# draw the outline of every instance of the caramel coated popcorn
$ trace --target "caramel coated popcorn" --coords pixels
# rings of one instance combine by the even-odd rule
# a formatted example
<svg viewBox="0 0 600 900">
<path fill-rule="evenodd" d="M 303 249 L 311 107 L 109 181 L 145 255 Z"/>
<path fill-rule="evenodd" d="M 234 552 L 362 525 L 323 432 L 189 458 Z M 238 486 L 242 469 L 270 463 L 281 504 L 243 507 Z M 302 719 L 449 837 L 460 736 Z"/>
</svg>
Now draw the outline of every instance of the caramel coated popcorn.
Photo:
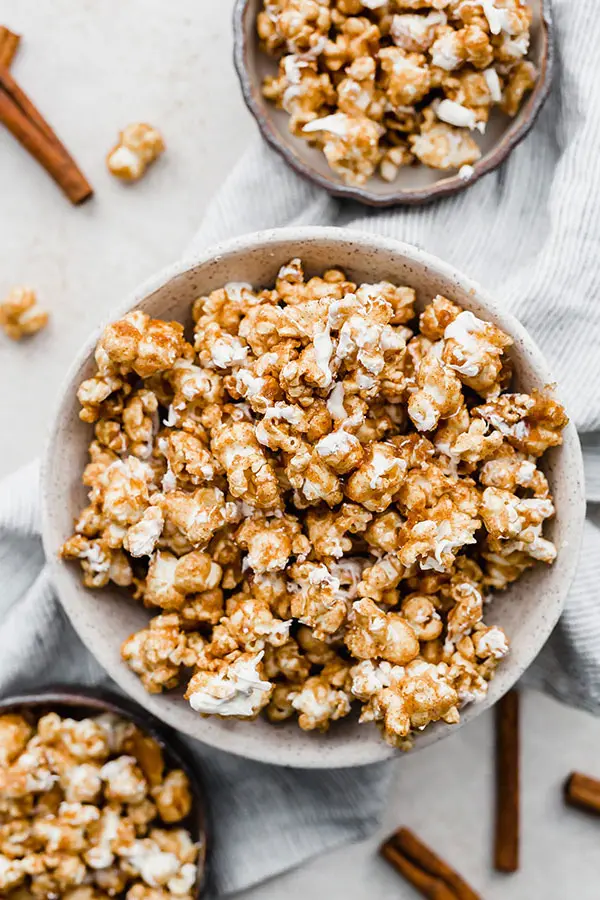
<svg viewBox="0 0 600 900">
<path fill-rule="evenodd" d="M 109 153 L 106 160 L 107 166 L 111 174 L 125 181 L 131 182 L 140 180 L 148 168 L 166 149 L 164 141 L 159 131 L 152 126 L 144 123 L 138 123 L 127 126 L 120 134 L 118 143 Z"/>
<path fill-rule="evenodd" d="M 27 288 L 14 288 L 0 305 L 0 326 L 8 337 L 16 341 L 35 334 L 47 326 L 50 315 L 38 305 L 35 292 Z"/>
<path fill-rule="evenodd" d="M 544 528 L 555 513 L 549 486 L 538 459 L 559 442 L 567 418 L 549 388 L 529 394 L 510 392 L 509 335 L 439 294 L 416 311 L 416 291 L 384 281 L 358 285 L 337 268 L 308 279 L 298 258 L 283 266 L 268 290 L 235 281 L 193 303 L 193 334 L 184 335 L 182 326 L 133 312 L 105 330 L 96 351 L 97 373 L 80 387 L 81 417 L 94 431 L 84 477 L 90 500 L 61 551 L 64 558 L 79 560 L 86 586 L 124 585 L 152 612 L 149 624 L 124 642 L 121 655 L 151 693 L 183 686 L 191 706 L 201 714 L 252 719 L 261 714 L 273 722 L 296 718 L 302 729 L 323 731 L 358 704 L 362 721 L 376 721 L 389 744 L 408 748 L 412 733 L 435 721 L 457 722 L 463 704 L 483 698 L 498 663 L 508 651 L 508 638 L 499 627 L 484 622 L 485 602 L 536 564 L 551 564 L 557 553 Z M 124 802 L 121 775 L 139 804 L 137 772 L 131 762 L 115 773 L 115 802 Z M 315 18 L 289 22 L 304 46 Z M 87 769 L 83 796 L 94 795 L 102 775 Z M 28 736 L 12 725 L 8 745 L 17 749 Z M 168 784 L 151 795 L 165 821 L 170 821 L 160 805 Z"/>
<path fill-rule="evenodd" d="M 256 23 L 262 50 L 278 61 L 278 73 L 265 78 L 262 94 L 289 115 L 289 131 L 322 151 L 331 169 L 349 185 L 361 186 L 377 172 L 385 181 L 393 182 L 401 168 L 418 162 L 438 170 L 459 169 L 466 180 L 482 153 L 474 137 L 484 132 L 492 110 L 497 107 L 510 117 L 516 116 L 527 92 L 535 86 L 538 72 L 527 59 L 532 12 L 525 0 L 320 0 L 264 0 Z"/>
<path fill-rule="evenodd" d="M 162 899 L 192 900 L 196 893 L 198 847 L 182 823 L 191 810 L 191 794 L 186 774 L 180 770 L 167 770 L 160 745 L 132 723 L 110 714 L 75 721 L 50 711 L 36 722 L 20 714 L 0 714 L 0 896 L 13 900 L 27 897 L 42 900 L 106 900 L 110 897 L 132 900 L 158 896 Z"/>
</svg>

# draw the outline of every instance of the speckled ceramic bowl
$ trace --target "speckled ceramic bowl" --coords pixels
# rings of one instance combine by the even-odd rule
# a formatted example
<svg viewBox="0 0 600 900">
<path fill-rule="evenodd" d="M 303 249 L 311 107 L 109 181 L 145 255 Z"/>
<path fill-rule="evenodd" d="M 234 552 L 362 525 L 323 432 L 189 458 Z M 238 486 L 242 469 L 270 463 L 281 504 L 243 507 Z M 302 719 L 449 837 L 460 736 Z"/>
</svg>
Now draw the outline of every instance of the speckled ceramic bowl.
<svg viewBox="0 0 600 900">
<path fill-rule="evenodd" d="M 79 719 L 112 713 L 132 722 L 156 740 L 162 748 L 168 769 L 183 769 L 188 777 L 192 793 L 192 809 L 188 817 L 180 824 L 187 829 L 199 846 L 198 873 L 194 894 L 195 900 L 205 897 L 209 887 L 208 870 L 208 853 L 209 847 L 205 791 L 196 765 L 175 734 L 151 715 L 129 700 L 108 691 L 88 687 L 76 689 L 65 685 L 57 685 L 37 692 L 17 695 L 0 699 L 0 714 L 17 713 L 24 715 L 30 722 L 36 722 L 42 716 L 50 712 L 55 712 L 64 717 Z"/>
<path fill-rule="evenodd" d="M 120 687 L 151 712 L 174 727 L 215 747 L 265 762 L 302 767 L 339 767 L 365 764 L 391 756 L 395 752 L 382 742 L 374 725 L 359 725 L 352 716 L 335 724 L 327 735 L 302 732 L 293 721 L 275 726 L 262 719 L 250 722 L 199 717 L 177 691 L 162 695 L 147 695 L 139 680 L 120 659 L 121 641 L 146 623 L 151 613 L 116 588 L 93 592 L 81 586 L 79 566 L 59 561 L 56 553 L 72 531 L 73 521 L 86 502 L 86 491 L 80 480 L 93 430 L 79 420 L 76 393 L 79 383 L 93 373 L 93 351 L 101 330 L 88 340 L 68 374 L 54 420 L 43 472 L 43 528 L 45 549 L 62 603 L 79 635 Z M 342 267 L 354 281 L 376 282 L 384 279 L 416 287 L 421 306 L 438 292 L 444 294 L 481 317 L 495 322 L 516 340 L 511 352 L 516 372 L 516 386 L 527 391 L 554 382 L 540 351 L 519 323 L 500 309 L 477 285 L 440 260 L 416 248 L 385 238 L 342 229 L 309 227 L 270 231 L 238 238 L 170 268 L 150 280 L 113 313 L 112 320 L 135 308 L 157 317 L 191 323 L 190 308 L 193 299 L 231 281 L 247 281 L 260 287 L 272 284 L 281 265 L 299 255 L 312 275 L 334 265 Z M 499 668 L 485 703 L 465 707 L 462 722 L 469 722 L 506 692 L 527 668 L 548 637 L 559 616 L 575 570 L 584 514 L 581 455 L 575 428 L 570 424 L 564 432 L 564 444 L 547 455 L 545 464 L 559 512 L 547 530 L 560 549 L 554 567 L 539 565 L 494 601 L 486 616 L 506 629 L 512 643 L 512 651 Z M 443 724 L 430 727 L 416 738 L 417 750 L 449 734 L 452 728 Z"/>
<path fill-rule="evenodd" d="M 482 151 L 482 158 L 473 166 L 474 172 L 468 180 L 461 179 L 456 172 L 443 172 L 421 165 L 403 168 L 394 182 L 389 184 L 376 174 L 363 188 L 349 186 L 330 169 L 322 152 L 312 147 L 304 140 L 291 135 L 288 128 L 289 115 L 262 97 L 261 87 L 265 76 L 277 73 L 277 62 L 267 56 L 260 50 L 256 30 L 256 20 L 263 0 L 236 0 L 234 15 L 234 60 L 246 104 L 255 118 L 263 136 L 296 172 L 334 195 L 356 200 L 375 207 L 422 204 L 463 190 L 497 167 L 527 134 L 533 125 L 550 91 L 554 60 L 553 30 L 550 0 L 527 0 L 533 11 L 532 36 L 529 58 L 538 68 L 539 76 L 535 89 L 529 95 L 516 117 L 512 119 L 496 109 L 491 116 L 484 136 L 474 135 Z"/>
</svg>

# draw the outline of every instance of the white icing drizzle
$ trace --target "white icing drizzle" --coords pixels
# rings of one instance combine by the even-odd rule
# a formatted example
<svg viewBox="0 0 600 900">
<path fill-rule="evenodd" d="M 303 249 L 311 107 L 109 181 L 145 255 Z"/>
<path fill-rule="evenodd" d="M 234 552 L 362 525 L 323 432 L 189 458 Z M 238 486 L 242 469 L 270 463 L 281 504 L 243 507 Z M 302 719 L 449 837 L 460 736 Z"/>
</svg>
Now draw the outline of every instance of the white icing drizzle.
<svg viewBox="0 0 600 900">
<path fill-rule="evenodd" d="M 445 99 L 440 102 L 436 107 L 436 114 L 439 119 L 455 127 L 466 127 L 472 130 L 477 127 L 477 120 L 474 112 L 461 104 L 451 100 Z"/>
</svg>

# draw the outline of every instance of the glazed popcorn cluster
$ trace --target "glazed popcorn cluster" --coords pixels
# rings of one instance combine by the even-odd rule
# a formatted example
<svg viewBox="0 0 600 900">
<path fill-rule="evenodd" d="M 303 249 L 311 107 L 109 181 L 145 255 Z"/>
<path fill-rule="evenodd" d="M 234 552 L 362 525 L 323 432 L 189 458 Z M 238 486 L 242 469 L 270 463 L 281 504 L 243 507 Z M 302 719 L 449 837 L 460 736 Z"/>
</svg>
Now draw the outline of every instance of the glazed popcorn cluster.
<svg viewBox="0 0 600 900">
<path fill-rule="evenodd" d="M 405 748 L 412 732 L 438 720 L 457 722 L 461 704 L 483 697 L 497 662 L 509 649 L 503 630 L 483 623 L 484 602 L 490 591 L 503 589 L 539 560 L 551 564 L 557 551 L 541 530 L 554 511 L 547 480 L 536 464 L 546 449 L 559 444 L 567 418 L 549 392 L 510 393 L 509 336 L 442 296 L 435 296 L 417 318 L 414 289 L 385 282 L 357 285 L 336 268 L 306 280 L 299 258 L 282 267 L 273 288 L 260 291 L 245 283 L 231 283 L 195 300 L 193 344 L 184 339 L 184 326 L 133 312 L 106 328 L 96 350 L 97 373 L 80 386 L 81 418 L 96 431 L 83 478 L 90 498 L 61 554 L 79 561 L 88 587 L 124 586 L 158 615 L 122 645 L 123 658 L 152 693 L 186 684 L 189 704 L 200 713 L 253 718 L 262 711 L 274 723 L 297 715 L 300 728 L 324 730 L 358 704 L 362 721 L 377 721 L 387 742 Z"/>
<path fill-rule="evenodd" d="M 49 314 L 38 304 L 35 292 L 28 288 L 20 287 L 13 289 L 0 305 L 0 326 L 8 337 L 16 341 L 35 334 L 47 326 L 49 319 Z"/>
<path fill-rule="evenodd" d="M 349 185 L 361 186 L 377 172 L 387 181 L 393 182 L 401 167 L 417 162 L 442 170 L 458 169 L 467 180 L 482 152 L 472 135 L 484 132 L 492 109 L 497 107 L 510 116 L 516 116 L 525 94 L 534 86 L 537 74 L 534 65 L 525 59 L 529 46 L 532 14 L 525 0 L 265 0 L 256 25 L 263 50 L 279 60 L 278 75 L 265 78 L 263 95 L 289 114 L 289 131 L 322 150 L 331 169 Z"/>
<path fill-rule="evenodd" d="M 151 164 L 165 151 L 166 147 L 163 137 L 157 129 L 147 123 L 135 123 L 126 127 L 119 135 L 119 141 L 116 146 L 112 148 L 107 157 L 107 169 L 115 176 L 127 182 L 135 182 L 142 178 Z"/>
<path fill-rule="evenodd" d="M 52 712 L 42 716 L 35 725 L 21 714 L 0 714 L 0 896 L 12 900 L 58 900 L 108 900 L 115 897 L 130 900 L 193 900 L 197 875 L 198 846 L 184 827 L 176 827 L 191 811 L 191 794 L 186 774 L 178 769 L 167 771 L 159 744 L 131 723 L 110 714 L 75 721 Z"/>
</svg>

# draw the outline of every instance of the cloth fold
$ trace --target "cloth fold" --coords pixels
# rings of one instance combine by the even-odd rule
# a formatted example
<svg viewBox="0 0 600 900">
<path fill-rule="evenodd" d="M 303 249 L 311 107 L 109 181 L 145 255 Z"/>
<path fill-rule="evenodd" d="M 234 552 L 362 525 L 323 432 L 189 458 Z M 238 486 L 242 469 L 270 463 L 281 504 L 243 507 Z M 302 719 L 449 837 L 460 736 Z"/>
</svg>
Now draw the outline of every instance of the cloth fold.
<svg viewBox="0 0 600 900">
<path fill-rule="evenodd" d="M 440 256 L 478 280 L 527 326 L 546 354 L 558 380 L 561 393 L 581 435 L 585 458 L 588 513 L 580 565 L 561 623 L 526 677 L 527 683 L 594 712 L 600 712 L 600 509 L 600 351 L 599 257 L 600 231 L 600 156 L 597 151 L 600 134 L 600 100 L 596 74 L 600 27 L 593 0 L 555 0 L 554 15 L 559 53 L 554 91 L 532 133 L 499 169 L 460 194 L 427 207 L 378 211 L 335 199 L 297 177 L 267 146 L 257 142 L 249 149 L 213 201 L 185 256 L 236 234 L 291 224 L 341 225 L 403 239 Z M 237 891 L 345 842 L 359 839 L 372 831 L 387 794 L 391 769 L 384 765 L 323 773 L 263 766 L 190 742 L 206 775 L 213 814 L 214 858 L 214 890 L 220 894 Z M 0 485 L 0 694 L 26 690 L 52 681 L 110 685 L 107 676 L 79 641 L 60 607 L 47 576 L 39 533 L 37 466 L 31 464 Z"/>
</svg>

